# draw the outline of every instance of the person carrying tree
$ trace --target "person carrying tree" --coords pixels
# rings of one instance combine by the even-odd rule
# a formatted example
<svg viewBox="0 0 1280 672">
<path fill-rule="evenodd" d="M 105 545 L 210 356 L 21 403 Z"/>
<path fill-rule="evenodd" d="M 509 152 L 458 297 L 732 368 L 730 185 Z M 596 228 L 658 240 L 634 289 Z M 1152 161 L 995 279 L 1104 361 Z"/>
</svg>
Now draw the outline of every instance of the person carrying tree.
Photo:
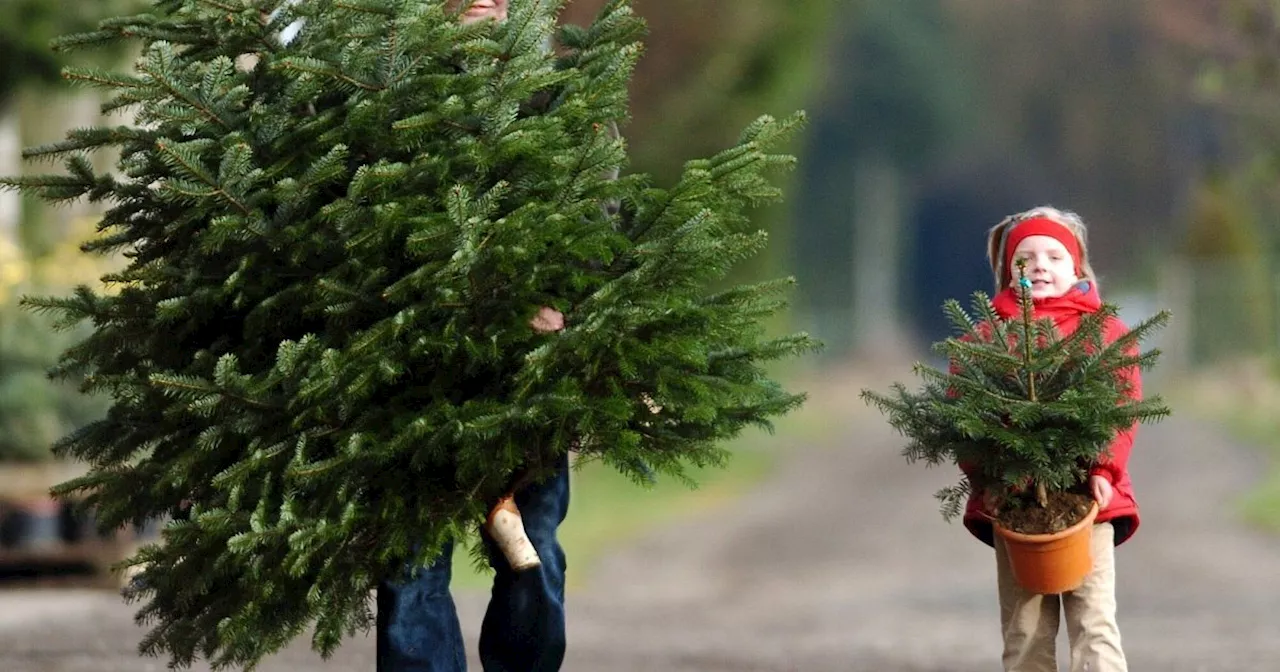
<svg viewBox="0 0 1280 672">
<path fill-rule="evenodd" d="M 71 68 L 66 77 L 108 91 L 107 110 L 129 110 L 136 123 L 76 130 L 27 156 L 63 158 L 67 174 L 9 177 L 2 182 L 46 199 L 109 202 L 89 251 L 123 252 L 130 262 L 102 289 L 82 287 L 73 296 L 30 298 L 25 305 L 94 329 L 62 358 L 59 372 L 112 399 L 106 416 L 59 442 L 58 455 L 90 464 L 88 474 L 57 486 L 59 496 L 84 496 L 103 529 L 168 516 L 159 542 L 130 557 L 139 622 L 151 626 L 138 648 L 180 669 L 204 658 L 216 669 L 256 664 L 309 629 L 312 648 L 327 656 L 355 632 L 376 630 L 383 670 L 457 666 L 463 657 L 448 586 L 450 549 L 487 527 L 476 551 L 498 565 L 480 648 L 487 669 L 556 669 L 564 656 L 563 605 L 564 558 L 554 537 L 568 505 L 567 456 L 599 461 L 642 484 L 658 474 L 689 482 L 688 468 L 723 465 L 730 456 L 722 442 L 801 405 L 805 399 L 774 381 L 761 364 L 818 348 L 805 334 L 768 336 L 762 321 L 784 305 L 791 278 L 740 285 L 724 282 L 737 264 L 767 246 L 744 211 L 781 195 L 765 174 L 795 161 L 772 150 L 804 121 L 762 116 L 743 130 L 736 144 L 707 159 L 692 159 L 670 189 L 637 172 L 620 176 L 628 151 L 612 127 L 628 113 L 628 82 L 642 51 L 644 24 L 625 0 L 610 0 L 588 27 L 560 24 L 560 0 L 512 2 L 483 1 L 446 9 L 445 0 L 364 0 L 360 3 L 160 0 L 139 15 L 110 19 L 93 33 L 64 37 L 63 47 L 135 42 L 140 55 L 129 72 Z M 117 152 L 116 171 L 98 171 L 84 156 L 101 148 Z M 495 553 L 494 541 L 521 527 L 529 543 Z"/>
<path fill-rule="evenodd" d="M 511 500 L 518 512 L 516 520 L 532 548 L 533 567 L 514 567 L 495 539 L 492 515 L 482 534 L 490 566 L 495 572 L 490 600 L 480 629 L 479 656 L 484 670 L 511 672 L 551 672 L 560 668 L 566 649 L 564 594 L 566 558 L 555 533 L 568 512 L 570 483 L 568 454 L 560 456 L 551 479 L 526 484 L 513 491 Z M 383 582 L 377 590 L 377 671 L 382 672 L 460 672 L 466 669 L 465 645 L 450 588 L 453 544 L 448 544 L 434 563 L 424 569 L 408 567 L 403 582 Z M 445 5 L 465 24 L 508 20 L 508 0 L 449 0 Z M 539 334 L 556 333 L 564 328 L 564 314 L 550 306 L 541 306 L 529 324 Z M 530 104 L 545 107 L 549 103 L 543 95 Z M 617 203 L 606 204 L 606 215 L 616 214 Z"/>
</svg>

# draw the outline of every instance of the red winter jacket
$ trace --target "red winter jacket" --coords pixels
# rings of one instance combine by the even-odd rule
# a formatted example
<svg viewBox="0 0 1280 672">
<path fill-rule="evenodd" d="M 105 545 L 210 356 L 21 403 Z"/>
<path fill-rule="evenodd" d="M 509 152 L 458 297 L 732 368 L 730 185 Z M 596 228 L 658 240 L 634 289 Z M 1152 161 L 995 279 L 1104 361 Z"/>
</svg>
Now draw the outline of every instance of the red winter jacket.
<svg viewBox="0 0 1280 672">
<path fill-rule="evenodd" d="M 1118 546 L 1135 532 L 1139 524 L 1139 512 L 1127 466 L 1137 426 L 1136 422 L 1131 428 L 1117 433 L 1109 448 L 1109 455 L 1103 455 L 1091 471 L 1091 475 L 1102 475 L 1112 484 L 1114 493 L 1109 505 L 1097 514 L 1096 523 L 1111 522 L 1115 528 L 1115 542 Z M 1101 300 L 1093 284 L 1086 281 L 1078 284 L 1062 297 L 1034 300 L 1033 314 L 1036 319 L 1052 318 L 1061 334 L 1068 335 L 1078 327 L 1081 315 L 1087 312 L 1096 312 L 1101 306 Z M 963 521 L 967 529 L 986 544 L 993 545 L 993 533 L 991 523 L 983 514 L 982 492 L 974 491 L 968 500 Z M 1006 289 L 992 300 L 996 311 L 1004 320 L 1020 316 L 1021 310 L 1017 294 L 1013 289 Z M 1141 377 L 1137 366 L 1125 370 L 1122 374 L 1130 385 L 1130 396 L 1137 401 L 1142 399 Z M 1127 327 L 1119 319 L 1110 318 L 1104 326 L 1104 342 L 1111 343 L 1127 332 Z"/>
</svg>

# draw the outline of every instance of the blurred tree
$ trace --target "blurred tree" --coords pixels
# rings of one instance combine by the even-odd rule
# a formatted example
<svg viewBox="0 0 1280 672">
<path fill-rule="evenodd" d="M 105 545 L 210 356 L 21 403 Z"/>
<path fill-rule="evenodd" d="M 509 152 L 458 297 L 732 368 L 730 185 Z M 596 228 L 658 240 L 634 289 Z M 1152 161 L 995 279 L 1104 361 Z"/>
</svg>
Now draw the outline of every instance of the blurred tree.
<svg viewBox="0 0 1280 672">
<path fill-rule="evenodd" d="M 1059 206 L 1079 211 L 1090 223 L 1095 262 L 1106 278 L 1132 279 L 1151 261 L 1175 247 L 1174 223 L 1183 218 L 1201 159 L 1202 117 L 1195 112 L 1190 84 L 1197 66 L 1186 55 L 1182 41 L 1196 35 L 1198 0 L 1146 0 L 1139 2 L 1084 0 L 1068 3 L 1011 3 L 1000 0 L 945 0 L 950 15 L 957 21 L 971 57 L 982 66 L 974 85 L 982 104 L 984 123 L 969 134 L 972 146 L 995 147 L 1009 155 L 1041 165 L 1052 187 L 1047 195 Z"/>
<path fill-rule="evenodd" d="M 1212 59 L 1201 74 L 1199 92 L 1222 120 L 1224 149 L 1200 191 L 1196 209 L 1189 219 L 1185 250 L 1195 276 L 1193 304 L 1196 325 L 1211 324 L 1214 332 L 1193 334 L 1193 353 L 1203 360 L 1254 354 L 1280 355 L 1280 328 L 1275 319 L 1280 309 L 1280 280 L 1273 272 L 1280 241 L 1280 131 L 1280 4 L 1261 0 L 1232 0 L 1200 13 L 1194 46 L 1202 57 Z"/>
<path fill-rule="evenodd" d="M 835 0 L 740 0 L 730 3 L 668 2 L 637 2 L 636 11 L 649 23 L 648 45 L 630 87 L 632 121 L 624 127 L 635 171 L 651 173 L 661 183 L 677 178 L 685 156 L 706 154 L 735 140 L 738 130 L 762 112 L 782 116 L 812 101 L 826 67 L 834 19 L 849 9 Z M 786 205 L 771 205 L 753 213 L 753 221 L 772 236 L 769 249 L 737 270 L 732 279 L 768 277 L 791 270 L 796 226 Z M 564 22 L 584 24 L 605 4 L 605 0 L 575 0 L 562 14 Z M 797 178 L 789 175 L 782 184 L 790 191 L 789 181 Z M 795 151 L 798 141 L 785 149 Z"/>
<path fill-rule="evenodd" d="M 76 230 L 59 232 L 77 234 L 70 240 L 48 240 L 50 248 L 34 260 L 19 240 L 20 195 L 6 191 L 0 194 L 0 460 L 48 459 L 53 441 L 94 418 L 106 408 L 100 399 L 80 395 L 72 384 L 45 381 L 45 371 L 56 362 L 57 355 L 84 332 L 54 332 L 45 318 L 25 313 L 16 306 L 18 294 L 28 291 L 62 291 L 70 286 L 62 283 L 95 283 L 109 261 L 85 265 L 75 247 L 92 224 L 81 219 Z M 0 174 L 13 175 L 20 172 L 21 131 L 16 97 L 33 86 L 55 82 L 68 57 L 51 49 L 51 40 L 60 35 L 90 30 L 100 19 L 127 11 L 128 7 L 140 5 L 142 0 L 98 0 L 92 3 L 77 3 L 72 10 L 62 0 L 6 0 L 0 3 Z"/>
<path fill-rule="evenodd" d="M 142 0 L 97 0 L 91 3 L 77 3 L 72 10 L 61 0 L 4 0 L 0 5 L 0 174 L 7 175 L 17 174 L 22 169 L 18 159 L 22 143 L 18 116 L 14 98 L 26 86 L 57 81 L 60 68 L 69 61 L 65 54 L 55 52 L 50 44 L 55 37 L 90 30 L 103 18 L 129 12 L 132 8 L 142 4 Z M 0 239 L 16 242 L 22 201 L 15 193 L 0 193 Z"/>
<path fill-rule="evenodd" d="M 56 80 L 62 64 L 60 56 L 51 50 L 49 42 L 59 35 L 89 29 L 98 18 L 97 6 L 107 4 L 102 2 L 76 6 L 80 8 L 88 7 L 90 11 L 68 11 L 65 3 L 58 0 L 7 0 L 0 4 L 0 100 L 8 100 L 22 85 L 32 81 L 49 82 Z"/>
<path fill-rule="evenodd" d="M 957 46 L 957 37 L 939 1 L 904 3 L 862 2 L 845 11 L 823 74 L 825 85 L 814 107 L 814 120 L 801 169 L 804 179 L 795 208 L 797 223 L 796 271 L 807 298 L 812 327 L 837 355 L 857 343 L 881 346 L 901 343 L 897 309 L 903 294 L 899 267 L 903 250 L 911 244 L 906 223 L 917 174 L 946 151 L 974 121 L 970 72 Z"/>
<path fill-rule="evenodd" d="M 68 54 L 55 52 L 51 47 L 52 40 L 63 35 L 91 30 L 104 18 L 116 16 L 141 6 L 146 0 L 96 0 L 90 3 L 76 3 L 72 9 L 65 0 L 4 0 L 0 5 L 0 100 L 7 100 L 24 85 L 36 82 L 48 83 L 58 79 L 60 69 L 68 60 Z"/>
<path fill-rule="evenodd" d="M 1280 38 L 1280 5 L 1260 0 L 1230 0 L 1218 17 L 1216 38 L 1202 45 L 1203 53 L 1213 59 L 1203 72 L 1199 92 L 1228 120 L 1224 126 L 1231 130 L 1226 138 L 1234 179 L 1240 180 L 1250 203 L 1258 211 L 1275 212 L 1280 205 L 1280 189 L 1276 186 L 1280 171 Z M 1273 254 L 1280 250 L 1280 240 L 1274 215 L 1264 215 L 1261 220 L 1271 225 L 1260 232 L 1266 240 L 1253 240 L 1254 244 L 1262 244 Z"/>
<path fill-rule="evenodd" d="M 105 399 L 79 395 L 73 383 L 47 381 L 46 372 L 61 351 L 68 347 L 87 330 L 79 330 L 75 333 L 55 332 L 50 325 L 51 320 L 19 309 L 12 303 L 0 304 L 0 462 L 49 460 L 52 456 L 51 447 L 57 439 L 98 418 L 106 409 Z"/>
<path fill-rule="evenodd" d="M 1269 267 L 1269 255 L 1265 245 L 1259 244 L 1265 237 L 1260 230 L 1259 220 L 1245 183 L 1229 174 L 1216 172 L 1205 178 L 1197 191 L 1187 224 L 1187 236 L 1180 251 L 1190 263 L 1189 269 L 1195 280 L 1191 285 L 1191 355 L 1199 362 L 1223 361 L 1264 353 L 1274 346 L 1276 335 L 1274 327 L 1274 284 Z"/>
<path fill-rule="evenodd" d="M 831 33 L 832 19 L 842 5 L 834 0 L 792 0 L 783 4 L 772 0 L 741 0 L 731 3 L 637 3 L 636 11 L 649 23 L 648 48 L 639 63 L 630 90 L 632 105 L 630 125 L 625 129 L 637 169 L 654 174 L 660 180 L 676 177 L 687 152 L 700 156 L 736 139 L 737 130 L 763 112 L 781 115 L 788 113 L 808 100 L 825 61 L 822 57 Z M 605 4 L 605 0 L 578 0 L 567 7 L 562 18 L 567 23 L 585 23 Z"/>
<path fill-rule="evenodd" d="M 94 234 L 96 218 L 82 218 L 75 221 L 74 236 L 67 238 L 49 254 L 32 260 L 9 241 L 0 239 L 0 462 L 45 460 L 52 458 L 51 447 L 57 439 L 101 416 L 107 406 L 104 397 L 81 394 L 74 382 L 48 380 L 45 372 L 56 363 L 59 354 L 89 333 L 88 324 L 72 329 L 54 330 L 51 318 L 23 310 L 16 304 L 23 293 L 68 292 L 74 285 L 101 287 L 100 276 L 120 266 L 119 256 L 93 256 L 80 253 L 79 244 Z"/>
</svg>

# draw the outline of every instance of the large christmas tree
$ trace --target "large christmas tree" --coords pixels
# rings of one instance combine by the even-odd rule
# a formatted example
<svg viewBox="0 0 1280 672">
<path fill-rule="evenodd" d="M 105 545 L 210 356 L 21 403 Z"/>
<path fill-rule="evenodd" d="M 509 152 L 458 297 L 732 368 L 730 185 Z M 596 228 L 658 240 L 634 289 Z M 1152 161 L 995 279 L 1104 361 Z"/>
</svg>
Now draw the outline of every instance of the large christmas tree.
<svg viewBox="0 0 1280 672">
<path fill-rule="evenodd" d="M 732 266 L 766 245 L 744 210 L 780 195 L 765 174 L 793 158 L 768 152 L 801 122 L 761 118 L 733 147 L 710 159 L 689 161 L 679 184 L 663 190 L 639 175 L 611 176 L 626 163 L 626 145 L 609 129 L 627 116 L 627 86 L 644 28 L 625 0 L 610 3 L 590 27 L 556 26 L 561 1 L 513 1 L 508 22 L 463 25 L 441 1 L 157 0 L 150 13 L 104 22 L 98 32 L 65 38 L 64 48 L 140 39 L 142 52 L 132 73 L 69 70 L 67 78 L 112 91 L 107 109 L 136 113 L 136 123 L 72 131 L 64 141 L 27 152 L 32 157 L 66 157 L 67 173 L 9 181 L 51 201 L 88 198 L 109 204 L 89 253 L 124 250 L 132 263 L 107 279 L 115 293 L 29 300 L 69 324 L 90 321 L 93 334 L 66 352 L 58 370 L 113 401 L 106 418 L 63 440 L 56 450 L 93 466 L 87 477 L 59 486 L 62 495 L 85 493 L 106 528 L 188 510 L 164 530 L 162 544 L 141 551 L 141 621 L 152 627 L 141 648 L 185 666 L 201 656 L 219 666 L 253 663 L 314 625 L 312 645 L 325 654 L 370 621 L 369 590 L 411 561 L 429 562 L 449 537 L 467 538 L 514 479 L 539 479 L 567 449 L 598 458 L 640 479 L 724 460 L 722 441 L 802 403 L 767 376 L 762 364 L 815 347 L 805 335 L 768 338 L 760 322 L 779 308 L 790 279 L 727 288 L 721 281 Z M 568 327 L 557 335 L 537 334 L 528 323 L 541 305 L 565 312 Z M 100 148 L 120 151 L 117 174 L 95 173 L 83 154 Z M 285 26 L 302 27 L 291 42 L 279 38 Z"/>
</svg>

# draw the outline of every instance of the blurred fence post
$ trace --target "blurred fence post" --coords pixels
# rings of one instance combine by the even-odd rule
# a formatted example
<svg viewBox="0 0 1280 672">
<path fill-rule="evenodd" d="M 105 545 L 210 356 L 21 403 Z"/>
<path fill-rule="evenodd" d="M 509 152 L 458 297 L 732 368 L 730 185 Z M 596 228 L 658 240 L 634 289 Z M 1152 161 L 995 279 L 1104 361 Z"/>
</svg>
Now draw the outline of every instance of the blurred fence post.
<svg viewBox="0 0 1280 672">
<path fill-rule="evenodd" d="M 1182 257 L 1174 255 L 1167 258 L 1159 265 L 1158 291 L 1160 305 L 1171 311 L 1172 315 L 1163 338 L 1161 371 L 1175 378 L 1187 372 L 1191 367 L 1194 311 L 1191 287 L 1191 267 Z"/>
<path fill-rule="evenodd" d="M 861 357 L 875 359 L 898 354 L 904 349 L 904 335 L 898 308 L 900 301 L 901 229 L 904 225 L 902 177 L 900 170 L 890 160 L 880 157 L 868 157 L 856 162 L 850 196 L 853 202 L 852 212 L 853 244 L 851 255 L 853 266 L 852 308 L 853 352 Z"/>
<path fill-rule="evenodd" d="M 20 116 L 17 101 L 12 98 L 0 103 L 0 174 L 8 176 L 19 175 L 22 167 L 21 158 Z M 2 190 L 0 194 L 0 240 L 7 240 L 16 246 L 19 241 L 19 225 L 21 213 L 21 195 L 13 190 Z"/>
<path fill-rule="evenodd" d="M 1273 275 L 1270 288 L 1272 327 L 1273 331 L 1271 340 L 1268 345 L 1268 354 L 1280 361 L 1280 271 L 1276 271 Z"/>
<path fill-rule="evenodd" d="M 1276 357 L 1280 348 L 1280 279 L 1257 258 L 1243 257 L 1227 257 L 1202 259 L 1175 257 L 1159 263 L 1159 301 L 1174 313 L 1161 346 L 1165 366 L 1173 373 L 1184 373 L 1192 369 L 1254 362 Z"/>
</svg>

